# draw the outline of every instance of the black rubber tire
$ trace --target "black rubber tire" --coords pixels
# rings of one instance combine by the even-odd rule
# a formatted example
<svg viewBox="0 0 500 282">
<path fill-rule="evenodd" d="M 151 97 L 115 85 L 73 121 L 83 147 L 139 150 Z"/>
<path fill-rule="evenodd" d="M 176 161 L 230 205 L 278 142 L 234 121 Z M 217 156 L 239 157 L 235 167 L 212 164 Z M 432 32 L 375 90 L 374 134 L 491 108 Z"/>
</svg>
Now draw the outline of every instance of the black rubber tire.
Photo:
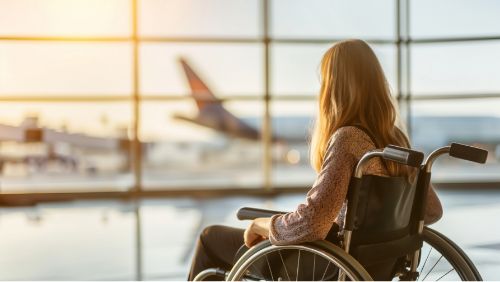
<svg viewBox="0 0 500 282">
<path fill-rule="evenodd" d="M 463 281 L 482 281 L 482 278 L 474 265 L 467 255 L 463 251 L 463 250 L 454 243 L 448 238 L 439 232 L 427 227 L 425 227 L 423 231 L 423 240 L 441 254 L 455 269 L 457 273 Z"/>
<path fill-rule="evenodd" d="M 299 246 L 312 248 L 322 250 L 332 255 L 336 260 L 339 263 L 351 273 L 353 280 L 358 281 L 374 281 L 368 273 L 358 261 L 348 254 L 341 248 L 329 242 L 325 241 L 319 241 L 315 242 L 302 244 Z M 231 281 L 235 279 L 235 273 L 251 256 L 260 251 L 269 248 L 273 246 L 269 241 L 264 241 L 253 247 L 240 257 L 233 267 L 229 274 L 227 278 L 228 281 Z M 287 246 L 286 247 L 292 248 L 295 246 Z"/>
</svg>

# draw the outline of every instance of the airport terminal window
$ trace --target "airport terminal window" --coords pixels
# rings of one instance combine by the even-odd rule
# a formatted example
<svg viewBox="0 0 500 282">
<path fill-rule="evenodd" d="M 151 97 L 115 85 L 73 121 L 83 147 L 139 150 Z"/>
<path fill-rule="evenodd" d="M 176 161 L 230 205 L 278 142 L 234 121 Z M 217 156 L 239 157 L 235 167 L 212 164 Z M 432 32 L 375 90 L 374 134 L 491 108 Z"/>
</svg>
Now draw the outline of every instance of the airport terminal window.
<svg viewBox="0 0 500 282">
<path fill-rule="evenodd" d="M 143 173 L 142 177 L 144 189 L 165 189 L 165 187 L 179 187 L 191 189 L 224 188 L 248 188 L 263 187 L 263 178 L 261 166 L 262 162 L 262 145 L 258 131 L 262 128 L 263 104 L 259 101 L 228 101 L 221 106 L 228 111 L 220 115 L 233 113 L 234 117 L 226 131 L 220 132 L 209 127 L 222 121 L 218 115 L 211 116 L 211 106 L 216 104 L 206 103 L 199 106 L 189 99 L 181 101 L 169 102 L 142 102 L 142 111 L 140 138 L 143 143 Z"/>
<path fill-rule="evenodd" d="M 130 99 L 132 91 L 132 60 L 130 56 L 132 49 L 131 44 L 125 43 L 48 42 L 26 41 L 13 41 L 11 42 L 0 42 L 0 94 L 6 96 L 21 97 L 25 95 L 42 97 L 49 96 L 67 97 L 84 95 L 101 96 L 120 96 Z"/>
<path fill-rule="evenodd" d="M 497 3 L 490 0 L 452 2 L 443 0 L 429 2 L 410 0 L 357 1 L 245 0 L 75 0 L 70 2 L 61 0 L 2 0 L 0 5 L 0 152 L 2 158 L 0 192 L 60 192 L 148 190 L 159 190 L 276 188 L 308 185 L 315 176 L 307 162 L 308 125 L 313 117 L 319 85 L 318 68 L 322 54 L 332 42 L 353 37 L 367 39 L 379 57 L 395 96 L 402 102 L 401 109 L 415 144 L 423 148 L 441 145 L 444 139 L 435 139 L 433 144 L 427 143 L 434 127 L 422 127 L 423 123 L 436 118 L 436 123 L 462 120 L 476 130 L 497 116 L 494 110 L 500 96 L 500 85 L 495 75 L 499 59 L 500 25 L 496 19 Z M 454 139 L 468 143 L 484 143 L 496 154 L 498 141 L 494 135 L 483 140 L 472 130 Z M 33 125 L 39 130 L 48 130 L 53 141 L 20 139 Z M 484 15 L 472 23 L 462 21 L 474 10 Z M 31 184 L 50 177 L 45 186 L 37 188 Z M 279 142 L 280 136 L 289 136 L 290 131 L 303 137 L 290 136 L 287 142 Z M 66 167 L 76 162 L 79 166 L 69 174 Z M 105 155 L 95 146 L 108 148 Z M 472 181 L 481 175 L 474 172 L 470 177 Z M 467 112 L 471 106 L 478 112 Z M 269 136 L 264 130 L 270 124 Z M 184 58 L 184 67 L 178 58 Z"/>
<path fill-rule="evenodd" d="M 17 37 L 25 36 L 30 37 L 46 36 L 55 37 L 83 37 L 106 36 L 130 36 L 131 32 L 131 20 L 130 15 L 131 1 L 123 0 L 74 0 L 70 1 L 60 0 L 2 0 L 0 4 L 0 36 Z"/>
<path fill-rule="evenodd" d="M 81 103 L 61 102 L 55 103 L 27 102 L 23 103 L 4 102 L 0 104 L 0 130 L 1 182 L 0 193 L 50 192 L 75 192 L 126 191 L 133 183 L 133 177 L 130 171 L 130 142 L 131 108 L 129 103 L 116 102 L 100 103 Z"/>
<path fill-rule="evenodd" d="M 500 64 L 500 39 L 499 41 L 450 43 L 432 44 L 423 44 L 412 47 L 411 78 L 413 95 L 452 94 L 450 95 L 463 94 L 472 94 L 495 93 L 500 92 L 500 82 L 497 69 Z"/>
<path fill-rule="evenodd" d="M 141 95 L 180 96 L 189 99 L 193 93 L 188 82 L 188 75 L 184 67 L 190 68 L 207 86 L 212 93 L 218 98 L 229 98 L 233 96 L 249 96 L 262 97 L 264 89 L 263 64 L 263 48 L 261 44 L 227 44 L 213 43 L 209 44 L 189 43 L 141 43 L 140 50 L 141 65 L 140 84 Z"/>
<path fill-rule="evenodd" d="M 500 9 L 500 2 L 493 0 L 477 0 L 473 1 L 467 0 L 412 0 L 410 9 L 411 13 L 410 20 L 410 29 L 411 37 L 416 39 L 431 38 L 453 38 L 493 36 L 498 36 L 500 33 L 500 22 L 498 19 L 498 12 Z"/>
<path fill-rule="evenodd" d="M 294 100 L 292 101 L 273 101 L 271 104 L 271 110 L 273 134 L 272 156 L 273 162 L 272 176 L 273 184 L 279 187 L 308 187 L 314 182 L 315 173 L 310 164 L 309 159 L 309 153 L 310 135 L 313 129 L 315 113 L 317 108 L 316 102 L 312 100 Z"/>
<path fill-rule="evenodd" d="M 274 0 L 270 2 L 271 14 L 271 35 L 278 39 L 286 38 L 303 39 L 346 38 L 358 38 L 384 40 L 391 40 L 395 38 L 396 27 L 395 16 L 395 1 L 391 0 L 372 1 L 360 0 L 349 1 L 335 0 Z"/>
<path fill-rule="evenodd" d="M 320 64 L 322 56 L 327 49 L 331 46 L 331 43 L 325 44 L 308 44 L 276 43 L 271 45 L 271 92 L 273 96 L 310 96 L 312 100 L 317 96 L 320 86 Z M 396 48 L 391 44 L 372 44 L 373 49 L 377 55 L 386 74 L 388 80 L 393 90 L 393 94 L 396 95 Z"/>
<path fill-rule="evenodd" d="M 500 156 L 500 114 L 498 110 L 500 106 L 500 98 L 488 99 L 444 100 L 420 101 L 413 101 L 412 106 L 413 115 L 411 121 L 412 127 L 413 145 L 424 152 L 429 153 L 437 147 L 444 146 L 454 142 L 479 146 L 489 151 L 488 159 L 485 165 L 449 158 L 440 159 L 437 163 L 433 178 L 435 182 L 449 183 L 472 182 L 477 183 L 498 181 L 498 171 Z"/>
<path fill-rule="evenodd" d="M 321 57 L 324 52 L 329 48 L 330 44 L 284 44 L 276 43 L 271 46 L 271 91 L 273 96 L 286 95 L 307 95 L 314 97 L 319 89 L 320 74 L 319 70 Z"/>
<path fill-rule="evenodd" d="M 141 36 L 151 37 L 162 36 L 188 38 L 210 37 L 233 38 L 256 38 L 262 34 L 260 26 L 260 9 L 261 1 L 257 0 L 139 0 L 139 32 Z"/>
</svg>

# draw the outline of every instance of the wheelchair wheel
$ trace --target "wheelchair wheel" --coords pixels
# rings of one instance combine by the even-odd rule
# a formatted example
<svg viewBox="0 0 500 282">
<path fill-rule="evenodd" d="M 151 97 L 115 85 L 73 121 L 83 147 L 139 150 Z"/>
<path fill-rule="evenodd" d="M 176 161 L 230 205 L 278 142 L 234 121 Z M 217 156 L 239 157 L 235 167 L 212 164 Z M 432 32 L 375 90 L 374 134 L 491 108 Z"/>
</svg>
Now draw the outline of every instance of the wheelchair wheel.
<svg viewBox="0 0 500 282">
<path fill-rule="evenodd" d="M 416 271 L 420 272 L 417 280 L 431 280 L 435 281 L 442 280 L 467 281 L 477 281 L 482 279 L 476 268 L 464 252 L 454 243 L 444 235 L 432 229 L 425 227 L 423 233 L 424 244 L 421 250 L 420 257 L 420 264 Z"/>
<path fill-rule="evenodd" d="M 230 281 L 253 280 L 262 281 L 260 280 L 270 281 L 320 281 L 337 280 L 341 271 L 350 280 L 372 280 L 367 271 L 352 257 L 337 246 L 329 242 L 321 241 L 299 245 L 277 246 L 272 245 L 269 241 L 265 241 L 252 248 L 240 257 L 226 278 Z"/>
</svg>

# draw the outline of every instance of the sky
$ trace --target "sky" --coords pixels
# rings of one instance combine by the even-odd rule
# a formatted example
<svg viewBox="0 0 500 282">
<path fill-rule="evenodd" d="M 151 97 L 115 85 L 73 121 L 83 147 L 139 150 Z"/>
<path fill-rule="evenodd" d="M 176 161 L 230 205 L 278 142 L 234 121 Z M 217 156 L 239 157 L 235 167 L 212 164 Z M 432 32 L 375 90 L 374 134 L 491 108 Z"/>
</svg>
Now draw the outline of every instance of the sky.
<svg viewBox="0 0 500 282">
<path fill-rule="evenodd" d="M 111 43 L 7 41 L 0 40 L 0 96 L 38 95 L 43 96 L 101 95 L 130 97 L 132 90 L 132 45 L 127 42 L 115 42 Z M 186 57 L 219 97 L 238 95 L 261 97 L 264 91 L 263 45 L 258 43 L 141 43 L 140 48 L 140 92 L 145 95 L 162 95 L 185 96 L 189 91 L 177 60 L 179 56 Z M 130 0 L 0 0 L 0 36 L 126 37 L 131 35 Z M 274 38 L 336 38 L 393 39 L 395 35 L 394 0 L 357 0 L 353 1 L 327 0 L 272 0 L 270 7 L 270 35 Z M 145 37 L 177 37 L 258 38 L 262 35 L 260 0 L 139 0 L 139 35 Z M 414 95 L 439 94 L 500 93 L 498 69 L 500 62 L 500 41 L 430 44 L 412 45 L 411 85 Z M 411 1 L 410 35 L 415 38 L 500 35 L 500 1 L 488 0 Z M 74 104 L 4 103 L 0 107 L 0 122 L 14 125 L 19 123 L 27 113 L 40 115 L 44 124 L 58 128 L 65 126 L 72 130 L 94 134 L 106 134 L 130 123 L 131 106 L 124 102 L 111 105 Z M 330 44 L 298 44 L 272 43 L 271 48 L 271 92 L 276 97 L 283 95 L 316 95 L 319 88 L 318 66 L 322 54 Z M 186 133 L 193 130 L 168 118 L 177 111 L 194 112 L 191 100 L 178 102 L 143 103 L 142 138 L 172 138 L 179 137 L 169 133 L 172 128 L 183 128 Z M 416 113 L 444 114 L 499 115 L 500 99 L 486 100 L 467 100 L 414 103 Z M 395 88 L 396 66 L 396 48 L 391 45 L 372 44 L 391 84 Z M 226 106 L 241 116 L 260 116 L 263 106 L 259 103 L 234 102 Z M 305 111 L 293 103 L 275 102 L 279 110 L 274 112 L 286 115 L 303 115 Z M 75 108 L 70 113 L 63 108 Z"/>
</svg>

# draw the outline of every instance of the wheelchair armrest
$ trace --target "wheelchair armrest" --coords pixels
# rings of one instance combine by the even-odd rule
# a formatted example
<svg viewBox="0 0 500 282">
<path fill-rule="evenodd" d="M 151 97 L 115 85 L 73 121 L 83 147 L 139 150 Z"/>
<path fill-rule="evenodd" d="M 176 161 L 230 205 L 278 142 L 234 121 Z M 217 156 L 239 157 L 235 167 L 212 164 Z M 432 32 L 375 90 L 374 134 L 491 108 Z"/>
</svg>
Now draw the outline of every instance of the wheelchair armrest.
<svg viewBox="0 0 500 282">
<path fill-rule="evenodd" d="M 256 218 L 263 217 L 270 217 L 277 214 L 284 214 L 287 212 L 264 209 L 255 208 L 247 207 L 243 207 L 238 210 L 237 214 L 237 218 L 240 220 L 252 220 Z"/>
</svg>

